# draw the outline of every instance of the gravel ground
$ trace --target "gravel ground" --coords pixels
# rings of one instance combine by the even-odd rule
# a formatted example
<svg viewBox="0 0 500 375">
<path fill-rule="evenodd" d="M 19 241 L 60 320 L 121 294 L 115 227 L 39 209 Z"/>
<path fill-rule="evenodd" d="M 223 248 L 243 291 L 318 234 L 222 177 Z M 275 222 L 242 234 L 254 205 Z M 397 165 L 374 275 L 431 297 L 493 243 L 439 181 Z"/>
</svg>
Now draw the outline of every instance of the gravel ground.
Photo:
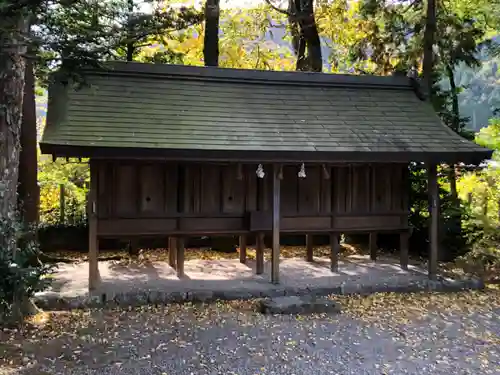
<svg viewBox="0 0 500 375">
<path fill-rule="evenodd" d="M 367 297 L 334 297 L 345 307 L 341 315 L 292 316 L 266 316 L 255 312 L 255 302 L 222 302 L 209 305 L 178 305 L 120 310 L 98 310 L 51 313 L 47 320 L 21 332 L 9 330 L 0 331 L 0 353 L 4 358 L 4 374 L 160 374 L 240 374 L 343 374 L 500 374 L 500 291 L 466 292 L 454 294 L 383 294 Z"/>
</svg>

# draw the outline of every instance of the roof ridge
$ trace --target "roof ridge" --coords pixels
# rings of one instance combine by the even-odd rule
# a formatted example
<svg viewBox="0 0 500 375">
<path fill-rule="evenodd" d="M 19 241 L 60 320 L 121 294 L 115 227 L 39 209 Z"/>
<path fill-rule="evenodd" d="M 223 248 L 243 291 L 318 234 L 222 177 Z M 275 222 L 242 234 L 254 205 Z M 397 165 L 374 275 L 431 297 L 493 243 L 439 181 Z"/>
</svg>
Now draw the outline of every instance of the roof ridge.
<svg viewBox="0 0 500 375">
<path fill-rule="evenodd" d="M 281 71 L 271 71 L 247 69 L 241 69 L 214 67 L 194 66 L 167 64 L 154 64 L 135 62 L 115 61 L 104 63 L 100 72 L 94 68 L 87 70 L 99 74 L 110 74 L 145 77 L 149 76 L 156 77 L 160 75 L 174 79 L 191 80 L 222 81 L 229 82 L 262 83 L 286 85 L 342 86 L 349 87 L 371 87 L 393 89 L 414 89 L 410 78 L 403 76 L 385 76 L 363 75 L 336 74 L 313 72 Z"/>
</svg>

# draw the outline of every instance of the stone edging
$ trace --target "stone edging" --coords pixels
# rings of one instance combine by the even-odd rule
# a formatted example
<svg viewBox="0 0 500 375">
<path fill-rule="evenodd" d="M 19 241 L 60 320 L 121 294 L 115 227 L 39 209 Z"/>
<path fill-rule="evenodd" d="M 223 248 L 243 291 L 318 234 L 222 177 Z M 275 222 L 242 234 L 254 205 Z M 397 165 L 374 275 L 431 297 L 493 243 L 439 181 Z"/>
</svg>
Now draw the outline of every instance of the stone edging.
<svg viewBox="0 0 500 375">
<path fill-rule="evenodd" d="M 62 310 L 97 307 L 130 306 L 138 306 L 152 304 L 162 304 L 192 302 L 209 302 L 217 300 L 239 300 L 285 296 L 315 295 L 319 296 L 332 295 L 347 295 L 356 294 L 367 295 L 375 293 L 407 293 L 428 291 L 429 292 L 456 292 L 464 290 L 477 290 L 484 289 L 485 283 L 478 279 L 467 279 L 461 280 L 441 279 L 437 281 L 430 280 L 393 283 L 363 284 L 352 282 L 344 283 L 335 287 L 309 287 L 295 288 L 291 287 L 281 288 L 277 285 L 274 289 L 258 290 L 230 290 L 222 291 L 196 290 L 176 292 L 153 290 L 148 291 L 142 290 L 132 291 L 110 295 L 105 294 L 99 295 L 85 295 L 70 297 L 62 297 L 53 292 L 40 293 L 33 299 L 38 307 L 48 310 Z"/>
</svg>

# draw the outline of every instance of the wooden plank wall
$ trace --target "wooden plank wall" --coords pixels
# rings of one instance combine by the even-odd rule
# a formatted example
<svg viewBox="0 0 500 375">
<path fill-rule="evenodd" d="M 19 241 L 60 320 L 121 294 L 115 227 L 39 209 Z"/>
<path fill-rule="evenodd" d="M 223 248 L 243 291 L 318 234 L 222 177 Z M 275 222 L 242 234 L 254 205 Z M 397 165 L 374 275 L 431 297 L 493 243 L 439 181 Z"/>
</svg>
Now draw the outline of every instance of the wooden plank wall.
<svg viewBox="0 0 500 375">
<path fill-rule="evenodd" d="M 259 179 L 256 175 L 256 165 L 239 165 L 193 164 L 131 162 L 96 162 L 98 170 L 97 197 L 98 215 L 100 219 L 114 219 L 113 231 L 118 231 L 125 226 L 134 232 L 141 219 L 163 219 L 149 225 L 152 231 L 171 230 L 178 231 L 182 230 L 207 232 L 220 230 L 239 231 L 266 229 L 269 224 L 272 202 L 272 165 L 264 165 L 265 179 Z M 401 218 L 407 214 L 407 166 L 399 164 L 384 165 L 351 165 L 327 167 L 326 175 L 321 165 L 306 166 L 306 178 L 298 178 L 299 165 L 285 165 L 282 169 L 281 197 L 282 227 L 284 231 L 330 230 L 334 227 L 352 229 L 368 227 L 377 221 L 388 227 L 402 226 Z M 247 220 L 249 213 L 256 214 L 249 220 L 263 227 L 250 228 Z M 178 191 L 181 185 L 186 185 L 183 192 Z M 180 224 L 175 219 L 180 217 Z"/>
</svg>

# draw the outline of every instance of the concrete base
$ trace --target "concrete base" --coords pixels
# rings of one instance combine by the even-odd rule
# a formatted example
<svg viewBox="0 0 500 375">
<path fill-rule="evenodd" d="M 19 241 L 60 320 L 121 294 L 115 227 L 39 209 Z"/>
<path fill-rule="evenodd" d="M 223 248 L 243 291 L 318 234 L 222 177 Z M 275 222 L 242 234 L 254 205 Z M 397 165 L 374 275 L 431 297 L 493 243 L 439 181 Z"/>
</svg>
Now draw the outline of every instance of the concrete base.
<svg viewBox="0 0 500 375">
<path fill-rule="evenodd" d="M 281 281 L 279 285 L 269 283 L 270 264 L 266 262 L 264 275 L 255 275 L 255 262 L 249 259 L 246 264 L 241 264 L 237 259 L 225 260 L 190 260 L 185 263 L 185 278 L 179 279 L 175 270 L 165 262 L 155 262 L 145 265 L 124 265 L 114 262 L 105 261 L 99 262 L 101 281 L 99 288 L 89 293 L 88 286 L 88 263 L 60 264 L 50 289 L 36 294 L 35 299 L 38 306 L 45 309 L 62 309 L 83 308 L 95 306 L 133 306 L 151 304 L 164 304 L 180 302 L 207 302 L 217 300 L 227 300 L 282 297 L 287 296 L 323 296 L 333 294 L 368 294 L 382 292 L 455 291 L 466 289 L 481 289 L 485 285 L 479 280 L 472 279 L 454 280 L 440 278 L 436 281 L 429 280 L 425 270 L 410 265 L 409 270 L 402 270 L 396 263 L 379 259 L 374 263 L 368 259 L 353 257 L 339 261 L 339 272 L 331 272 L 329 258 L 315 258 L 315 262 L 311 263 L 302 259 L 294 258 L 281 260 Z"/>
<path fill-rule="evenodd" d="M 271 299 L 262 300 L 260 305 L 262 313 L 269 314 L 301 314 L 324 313 L 341 313 L 341 308 L 339 304 L 333 301 L 323 297 L 318 297 L 308 295 L 310 296 L 290 296 L 278 297 Z"/>
</svg>

